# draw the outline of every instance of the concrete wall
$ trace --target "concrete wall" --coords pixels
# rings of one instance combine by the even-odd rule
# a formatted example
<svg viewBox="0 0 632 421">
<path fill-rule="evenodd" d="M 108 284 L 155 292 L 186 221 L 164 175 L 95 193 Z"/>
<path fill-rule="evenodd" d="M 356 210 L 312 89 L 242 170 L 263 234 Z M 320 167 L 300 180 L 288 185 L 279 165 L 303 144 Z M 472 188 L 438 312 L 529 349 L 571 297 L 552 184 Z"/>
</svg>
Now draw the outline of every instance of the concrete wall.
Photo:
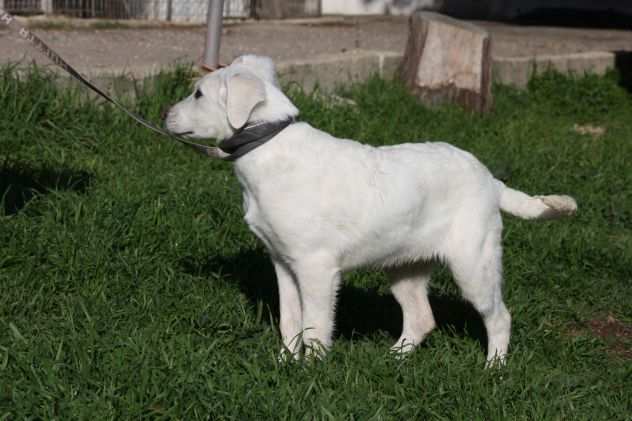
<svg viewBox="0 0 632 421">
<path fill-rule="evenodd" d="M 255 15 L 261 19 L 277 19 L 292 18 L 315 17 L 320 16 L 320 4 L 321 0 L 258 0 L 255 9 Z"/>
<path fill-rule="evenodd" d="M 42 11 L 47 14 L 49 14 L 53 13 L 53 1 L 51 0 L 42 0 L 41 5 L 42 3 Z"/>
<path fill-rule="evenodd" d="M 379 15 L 383 14 L 402 15 L 407 15 L 418 9 L 432 10 L 439 6 L 442 0 L 321 0 L 321 9 L 323 15 Z"/>
<path fill-rule="evenodd" d="M 167 20 L 169 16 L 171 21 L 176 22 L 202 23 L 206 21 L 206 14 L 209 0 L 149 0 L 150 2 L 146 10 L 147 17 L 152 19 Z M 276 18 L 300 16 L 314 16 L 318 14 L 319 0 L 284 0 L 283 12 L 278 16 L 268 16 L 262 12 L 263 18 Z M 250 4 L 251 0 L 224 0 L 224 17 L 241 18 L 246 18 L 251 16 Z M 331 2 L 334 3 L 339 3 L 343 5 L 347 3 L 346 1 Z M 270 0 L 264 0 L 268 2 L 268 7 L 272 3 Z M 171 3 L 171 8 L 169 11 L 169 3 Z M 356 0 L 362 2 L 367 0 Z"/>
<path fill-rule="evenodd" d="M 383 14 L 400 15 L 407 15 L 417 10 L 433 10 L 457 17 L 476 19 L 511 19 L 541 9 L 576 9 L 590 11 L 608 11 L 632 15 L 632 1 L 615 0 L 458 0 L 321 0 L 321 14 L 326 15 L 379 15 Z M 208 0 L 147 0 L 147 17 L 166 20 L 168 16 L 168 4 L 171 3 L 171 21 L 201 23 L 205 21 Z M 225 0 L 224 17 L 250 17 L 250 0 Z M 294 7 L 303 1 L 286 0 L 290 6 Z M 304 2 L 306 7 L 310 6 L 315 0 Z"/>
</svg>

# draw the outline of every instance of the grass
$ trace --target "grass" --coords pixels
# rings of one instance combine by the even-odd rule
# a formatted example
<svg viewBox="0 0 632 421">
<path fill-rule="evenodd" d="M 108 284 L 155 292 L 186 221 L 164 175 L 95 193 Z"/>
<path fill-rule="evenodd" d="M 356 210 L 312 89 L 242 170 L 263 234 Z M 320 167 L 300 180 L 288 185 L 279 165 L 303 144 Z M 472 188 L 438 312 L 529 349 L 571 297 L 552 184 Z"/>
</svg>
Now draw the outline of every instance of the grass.
<svg viewBox="0 0 632 421">
<path fill-rule="evenodd" d="M 550 73 L 533 81 L 526 92 L 496 86 L 494 112 L 486 116 L 471 115 L 453 107 L 425 110 L 397 84 L 377 79 L 342 91 L 358 105 L 332 105 L 297 90 L 290 92 L 305 120 L 331 133 L 378 145 L 416 139 L 446 140 L 477 155 L 497 176 L 514 187 L 534 193 L 567 193 L 576 197 L 581 211 L 573 220 L 535 223 L 505 217 L 505 298 L 514 319 L 509 361 L 505 368 L 484 371 L 484 328 L 475 313 L 461 300 L 447 272 L 440 271 L 432 283 L 432 304 L 440 325 L 419 350 L 402 362 L 387 353 L 400 331 L 401 315 L 380 273 L 360 271 L 349 275 L 340 295 L 337 339 L 324 362 L 279 364 L 278 308 L 273 270 L 261 245 L 243 223 L 239 189 L 229 163 L 210 161 L 155 136 L 101 102 L 88 100 L 79 92 L 57 87 L 50 75 L 34 70 L 20 79 L 9 67 L 0 72 L 0 269 L 0 419 L 359 419 L 533 420 L 544 419 L 625 420 L 632 414 L 632 365 L 629 358 L 632 311 L 632 99 L 616 84 L 616 76 L 571 79 Z M 188 72 L 180 70 L 161 75 L 150 87 L 154 95 L 141 94 L 134 108 L 156 121 L 162 108 L 188 93 Z M 605 128 L 604 135 L 578 134 L 574 125 Z M 617 335 L 590 327 L 609 325 Z"/>
</svg>

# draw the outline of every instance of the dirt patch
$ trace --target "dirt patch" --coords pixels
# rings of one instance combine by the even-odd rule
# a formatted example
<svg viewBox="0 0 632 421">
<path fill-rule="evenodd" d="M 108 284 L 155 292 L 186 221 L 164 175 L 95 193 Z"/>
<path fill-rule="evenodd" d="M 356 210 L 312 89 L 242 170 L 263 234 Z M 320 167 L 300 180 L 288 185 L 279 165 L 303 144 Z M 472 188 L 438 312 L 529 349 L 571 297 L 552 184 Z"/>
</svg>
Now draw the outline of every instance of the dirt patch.
<svg viewBox="0 0 632 421">
<path fill-rule="evenodd" d="M 595 138 L 600 138 L 605 134 L 606 130 L 604 127 L 597 126 L 588 124 L 584 125 L 574 124 L 573 129 L 575 132 L 584 135 L 589 135 Z"/>
<path fill-rule="evenodd" d="M 611 315 L 600 318 L 596 318 L 589 320 L 581 327 L 573 329 L 571 334 L 575 336 L 588 333 L 603 340 L 605 343 L 609 352 L 619 357 L 632 360 L 632 325 L 621 321 Z"/>
</svg>

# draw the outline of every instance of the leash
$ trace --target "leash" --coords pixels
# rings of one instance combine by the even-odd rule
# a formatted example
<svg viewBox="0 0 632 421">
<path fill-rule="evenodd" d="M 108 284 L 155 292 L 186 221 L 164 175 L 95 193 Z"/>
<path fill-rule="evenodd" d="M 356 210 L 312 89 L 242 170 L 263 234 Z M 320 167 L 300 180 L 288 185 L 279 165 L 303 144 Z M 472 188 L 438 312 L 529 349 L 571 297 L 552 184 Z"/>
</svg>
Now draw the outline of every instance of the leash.
<svg viewBox="0 0 632 421">
<path fill-rule="evenodd" d="M 131 118 L 143 126 L 157 133 L 167 137 L 188 147 L 205 156 L 212 158 L 217 158 L 225 160 L 233 160 L 257 146 L 254 146 L 238 156 L 233 157 L 231 153 L 227 153 L 218 148 L 192 142 L 175 135 L 157 126 L 146 120 L 139 115 L 129 110 L 85 78 L 38 37 L 26 28 L 18 25 L 14 17 L 0 8 L 0 21 L 10 28 L 16 30 L 21 37 L 28 41 L 54 63 L 65 71 L 78 81 L 112 104 Z M 247 132 L 248 126 L 247 125 L 238 132 Z"/>
</svg>

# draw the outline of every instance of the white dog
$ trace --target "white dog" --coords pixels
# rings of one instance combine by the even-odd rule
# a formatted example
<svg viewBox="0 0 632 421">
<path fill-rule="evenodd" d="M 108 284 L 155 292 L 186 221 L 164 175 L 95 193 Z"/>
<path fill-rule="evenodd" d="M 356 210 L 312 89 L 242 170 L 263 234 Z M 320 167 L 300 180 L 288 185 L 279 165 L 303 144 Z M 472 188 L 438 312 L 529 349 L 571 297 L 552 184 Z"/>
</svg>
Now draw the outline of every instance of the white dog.
<svg viewBox="0 0 632 421">
<path fill-rule="evenodd" d="M 463 295 L 481 313 L 488 335 L 487 361 L 504 360 L 510 337 L 510 315 L 503 302 L 501 291 L 502 279 L 501 210 L 525 219 L 539 219 L 570 215 L 576 211 L 576 202 L 569 196 L 531 196 L 508 187 L 498 180 L 471 154 L 445 143 L 411 143 L 377 148 L 346 139 L 338 139 L 303 122 L 295 122 L 284 128 L 269 141 L 236 160 L 235 171 L 242 188 L 246 222 L 269 250 L 277 276 L 280 299 L 280 329 L 284 346 L 280 357 L 290 353 L 296 356 L 304 343 L 307 354 L 326 350 L 332 343 L 336 297 L 343 272 L 363 266 L 383 267 L 392 279 L 391 289 L 403 312 L 403 331 L 393 348 L 396 352 L 409 352 L 436 326 L 426 292 L 432 268 L 437 261 L 447 263 Z M 279 88 L 272 61 L 262 57 L 244 55 L 227 67 L 207 75 L 197 82 L 193 94 L 171 108 L 166 121 L 167 130 L 193 138 L 229 139 L 244 126 L 287 120 L 298 115 L 298 110 Z"/>
</svg>

